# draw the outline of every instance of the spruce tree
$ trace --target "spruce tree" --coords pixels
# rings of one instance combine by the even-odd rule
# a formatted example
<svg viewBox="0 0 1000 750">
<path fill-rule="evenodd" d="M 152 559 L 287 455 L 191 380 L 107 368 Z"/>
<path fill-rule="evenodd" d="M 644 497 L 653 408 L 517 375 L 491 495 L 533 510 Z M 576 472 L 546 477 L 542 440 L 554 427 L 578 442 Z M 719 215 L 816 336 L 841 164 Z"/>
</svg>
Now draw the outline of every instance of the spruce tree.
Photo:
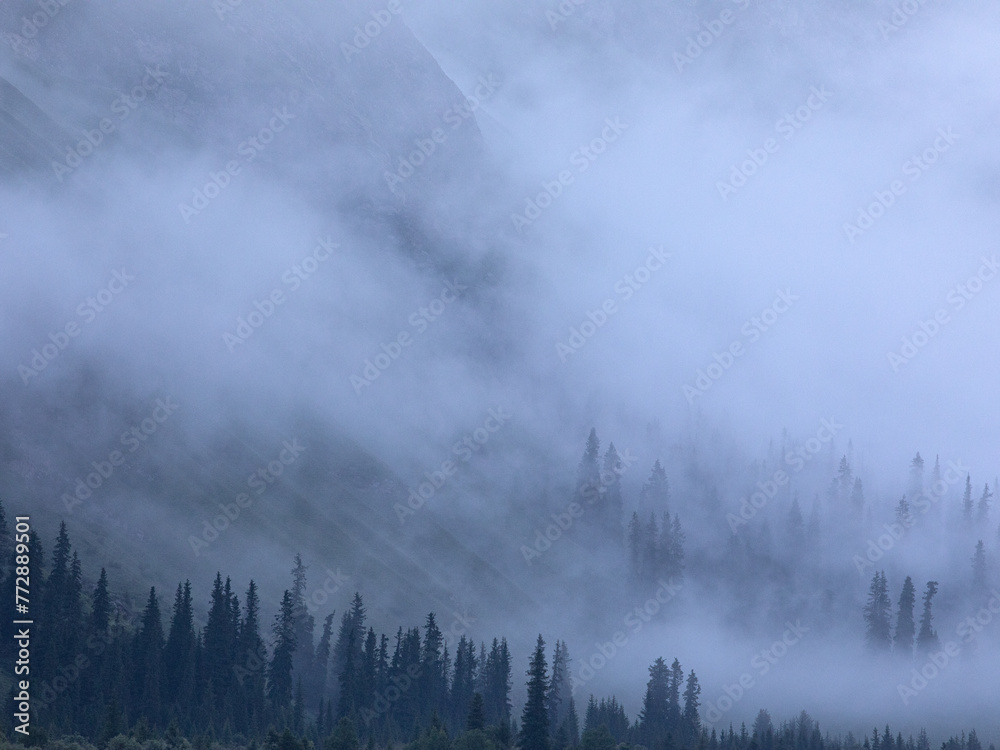
<svg viewBox="0 0 1000 750">
<path fill-rule="evenodd" d="M 697 737 L 701 727 L 700 714 L 700 698 L 701 688 L 695 673 L 692 669 L 688 676 L 683 696 L 684 700 L 682 719 L 681 739 L 685 746 L 690 746 Z"/>
<path fill-rule="evenodd" d="M 624 505 L 620 479 L 624 470 L 622 462 L 614 444 L 610 443 L 603 460 L 601 483 L 604 489 L 603 498 L 601 504 L 604 521 L 603 528 L 605 533 L 609 535 L 614 542 L 621 544 L 623 531 L 623 511 Z"/>
<path fill-rule="evenodd" d="M 601 489 L 601 475 L 599 463 L 599 441 L 597 437 L 596 430 L 592 428 L 588 437 L 584 454 L 578 468 L 575 500 L 586 507 L 594 504 L 600 499 Z"/>
<path fill-rule="evenodd" d="M 269 665 L 267 686 L 269 699 L 275 709 L 280 710 L 289 706 L 292 696 L 292 678 L 293 658 L 296 647 L 295 636 L 294 603 L 290 590 L 284 591 L 279 611 L 276 615 L 272 630 L 273 639 L 272 658 Z"/>
<path fill-rule="evenodd" d="M 567 675 L 568 654 L 564 642 L 557 640 L 552 660 L 552 673 L 546 697 L 546 703 L 550 727 L 550 734 L 554 737 L 557 733 L 565 716 L 566 710 L 565 702 L 568 697 L 569 689 Z"/>
<path fill-rule="evenodd" d="M 988 483 L 986 483 L 977 505 L 977 514 L 976 521 L 981 526 L 988 524 L 990 500 L 992 496 Z"/>
<path fill-rule="evenodd" d="M 313 641 L 314 637 L 315 621 L 307 606 L 306 597 L 306 567 L 303 562 L 300 554 L 296 553 L 292 570 L 293 582 L 291 591 L 293 602 L 295 625 L 296 651 L 293 661 L 293 672 L 296 676 L 301 678 L 312 687 L 314 651 Z"/>
<path fill-rule="evenodd" d="M 548 673 L 544 650 L 544 642 L 540 633 L 529 664 L 526 702 L 522 712 L 518 746 L 520 750 L 550 750 L 549 725 L 546 704 L 546 695 L 549 686 Z"/>
<path fill-rule="evenodd" d="M 89 631 L 90 635 L 103 635 L 107 630 L 110 622 L 111 604 L 106 571 L 102 568 L 92 599 Z"/>
<path fill-rule="evenodd" d="M 911 659 L 913 655 L 915 632 L 914 612 L 915 592 L 911 577 L 907 576 L 904 581 L 899 599 L 893 650 L 899 655 L 907 659 Z"/>
<path fill-rule="evenodd" d="M 971 476 L 967 473 L 966 483 L 963 498 L 963 519 L 967 526 L 971 526 L 973 518 L 973 506 Z"/>
<path fill-rule="evenodd" d="M 917 641 L 917 649 L 923 655 L 927 655 L 933 650 L 939 647 L 939 638 L 932 625 L 932 600 L 938 589 L 938 583 L 934 581 L 928 581 L 923 598 L 923 609 Z"/>
<path fill-rule="evenodd" d="M 193 610 L 190 580 L 183 584 L 179 584 L 176 591 L 171 620 L 164 650 L 164 660 L 163 699 L 167 708 L 174 716 L 183 715 L 190 703 L 194 689 L 194 676 L 195 636 L 193 621 Z"/>
<path fill-rule="evenodd" d="M 884 572 L 879 571 L 874 574 L 870 587 L 868 601 L 864 609 L 864 613 L 866 625 L 866 644 L 872 651 L 879 652 L 888 651 L 891 646 L 890 613 L 891 602 L 889 597 L 887 582 Z"/>
<path fill-rule="evenodd" d="M 485 721 L 483 711 L 484 704 L 482 694 L 476 691 L 472 697 L 469 706 L 466 719 L 465 728 L 468 731 L 482 730 L 485 726 Z"/>
<path fill-rule="evenodd" d="M 158 726 L 161 722 L 161 683 L 163 671 L 163 655 L 164 641 L 160 609 L 154 586 L 151 586 L 145 609 L 142 616 L 141 627 L 135 638 L 133 649 L 134 670 L 133 683 L 134 712 L 137 717 L 145 717 L 151 726 Z"/>
<path fill-rule="evenodd" d="M 649 748 L 656 747 L 665 736 L 669 725 L 669 712 L 670 670 L 662 657 L 658 657 L 648 669 L 649 675 L 642 707 L 637 717 L 639 742 Z"/>
</svg>

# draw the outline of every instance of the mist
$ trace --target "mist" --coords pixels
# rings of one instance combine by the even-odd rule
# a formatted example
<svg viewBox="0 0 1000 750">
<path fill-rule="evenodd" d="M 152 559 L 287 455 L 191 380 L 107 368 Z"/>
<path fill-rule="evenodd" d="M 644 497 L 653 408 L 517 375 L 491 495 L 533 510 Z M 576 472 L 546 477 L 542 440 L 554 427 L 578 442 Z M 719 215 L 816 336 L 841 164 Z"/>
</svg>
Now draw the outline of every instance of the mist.
<svg viewBox="0 0 1000 750">
<path fill-rule="evenodd" d="M 615 694 L 633 720 L 641 707 L 648 667 L 659 655 L 699 674 L 703 722 L 720 730 L 752 721 L 762 707 L 784 720 L 806 709 L 825 732 L 863 735 L 875 724 L 942 740 L 968 726 L 996 742 L 995 675 L 1000 663 L 1000 519 L 988 500 L 968 514 L 962 504 L 968 475 L 974 504 L 998 493 L 996 409 L 988 395 L 1000 362 L 995 340 L 1000 141 L 999 10 L 993 3 L 785 3 L 763 0 L 470 3 L 340 0 L 107 3 L 5 1 L 0 8 L 0 467 L 0 494 L 9 515 L 30 515 L 47 546 L 65 520 L 91 586 L 102 566 L 138 606 L 150 584 L 165 592 L 187 578 L 205 592 L 217 572 L 260 584 L 265 621 L 273 619 L 297 552 L 308 567 L 311 593 L 343 577 L 315 613 L 344 612 L 359 590 L 380 633 L 436 612 L 449 642 L 507 636 L 514 658 L 514 711 L 525 701 L 522 677 L 536 634 L 567 641 L 576 703 Z M 935 580 L 934 625 L 949 660 L 919 687 L 923 655 L 906 662 L 866 650 L 863 611 L 874 574 L 885 570 L 893 616 L 907 575 L 920 595 Z M 672 580 L 630 578 L 628 531 L 632 513 L 678 516 L 684 532 L 684 570 Z M 579 497 L 579 467 L 591 429 L 623 458 L 619 528 L 611 529 Z M 651 506 L 642 490 L 657 460 L 668 476 L 669 498 Z M 972 555 L 982 539 L 987 569 L 976 578 Z"/>
</svg>

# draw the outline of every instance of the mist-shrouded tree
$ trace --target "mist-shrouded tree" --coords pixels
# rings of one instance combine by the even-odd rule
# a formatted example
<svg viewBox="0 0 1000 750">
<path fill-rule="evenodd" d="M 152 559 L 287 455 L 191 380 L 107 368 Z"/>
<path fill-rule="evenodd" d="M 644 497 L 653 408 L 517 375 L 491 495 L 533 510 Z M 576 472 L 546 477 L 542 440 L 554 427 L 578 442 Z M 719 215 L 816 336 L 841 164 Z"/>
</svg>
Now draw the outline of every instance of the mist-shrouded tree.
<svg viewBox="0 0 1000 750">
<path fill-rule="evenodd" d="M 297 678 L 301 677 L 306 685 L 312 687 L 313 674 L 315 621 L 307 606 L 306 597 L 307 580 L 306 575 L 307 568 L 302 561 L 301 553 L 295 554 L 292 572 L 293 581 L 291 590 L 293 602 L 296 648 L 293 660 L 293 672 Z"/>
<path fill-rule="evenodd" d="M 859 515 L 863 512 L 865 505 L 864 491 L 862 481 L 860 477 L 855 479 L 851 494 L 851 505 Z"/>
<path fill-rule="evenodd" d="M 641 709 L 637 717 L 638 735 L 640 742 L 648 748 L 655 747 L 666 735 L 669 724 L 669 696 L 671 675 L 670 669 L 662 657 L 658 657 L 649 668 L 649 677 Z"/>
<path fill-rule="evenodd" d="M 545 642 L 539 633 L 534 651 L 529 663 L 526 701 L 522 712 L 518 740 L 519 750 L 549 750 L 550 745 L 548 713 L 546 707 L 546 697 L 549 686 L 548 670 L 544 650 Z"/>
<path fill-rule="evenodd" d="M 971 475 L 967 474 L 965 487 L 963 497 L 963 519 L 967 526 L 972 526 L 974 504 L 973 506 Z"/>
<path fill-rule="evenodd" d="M 893 643 L 894 650 L 899 656 L 912 659 L 914 646 L 915 630 L 914 612 L 915 598 L 915 590 L 911 577 L 907 576 L 904 581 L 899 599 L 895 632 Z"/>
<path fill-rule="evenodd" d="M 675 657 L 670 668 L 670 676 L 668 681 L 667 700 L 667 717 L 669 730 L 676 733 L 681 724 L 682 711 L 681 704 L 681 695 L 684 682 L 684 673 L 679 660 Z M 620 738 L 616 734 L 616 739 Z"/>
<path fill-rule="evenodd" d="M 443 636 L 433 613 L 429 613 L 425 621 L 423 646 L 421 656 L 421 671 L 419 680 L 422 704 L 422 720 L 427 721 L 434 715 L 443 716 L 447 694 L 447 676 L 443 650 Z"/>
<path fill-rule="evenodd" d="M 889 598 L 887 580 L 883 571 L 877 571 L 873 577 L 869 591 L 868 599 L 864 609 L 864 615 L 866 626 L 865 642 L 868 648 L 875 652 L 881 652 L 888 651 L 891 647 L 892 640 L 891 636 L 890 615 L 891 602 Z"/>
<path fill-rule="evenodd" d="M 924 493 L 924 461 L 918 451 L 910 464 L 910 474 L 907 494 L 914 502 L 918 498 L 922 497 Z"/>
<path fill-rule="evenodd" d="M 978 525 L 983 526 L 987 524 L 989 519 L 990 501 L 993 495 L 989 487 L 988 483 L 986 483 L 977 505 L 977 510 L 976 521 Z"/>
<path fill-rule="evenodd" d="M 482 694 L 478 692 L 474 692 L 469 704 L 466 718 L 465 729 L 469 731 L 483 730 L 485 728 L 484 705 Z"/>
<path fill-rule="evenodd" d="M 837 494 L 837 500 L 843 503 L 849 499 L 853 490 L 854 482 L 851 466 L 847 456 L 843 455 L 839 463 L 836 480 Z"/>
<path fill-rule="evenodd" d="M 588 437 L 585 450 L 578 468 L 576 487 L 576 500 L 586 507 L 597 502 L 601 488 L 601 473 L 599 461 L 599 454 L 600 444 L 597 436 L 596 429 L 592 428 Z"/>
<path fill-rule="evenodd" d="M 566 738 L 569 746 L 574 748 L 578 747 L 580 740 L 580 733 L 578 712 L 576 708 L 575 699 L 571 694 L 569 698 L 566 716 L 563 722 L 565 729 Z"/>
<path fill-rule="evenodd" d="M 484 669 L 484 682 L 483 691 L 486 721 L 488 725 L 504 727 L 509 724 L 511 716 L 511 704 L 510 699 L 512 668 L 509 649 L 505 638 L 498 640 L 494 637 L 490 651 L 486 658 Z"/>
<path fill-rule="evenodd" d="M 137 717 L 145 717 L 149 724 L 155 726 L 161 724 L 161 683 L 163 671 L 163 655 L 164 641 L 160 609 L 155 587 L 151 587 L 142 617 L 140 631 L 136 634 L 133 649 L 133 662 L 134 666 L 133 685 L 134 712 Z"/>
<path fill-rule="evenodd" d="M 938 589 L 938 583 L 930 580 L 926 585 L 925 592 L 923 596 L 923 611 L 921 616 L 920 627 L 917 638 L 917 650 L 923 655 L 927 655 L 934 649 L 939 648 L 939 639 L 932 623 L 932 600 Z"/>
<path fill-rule="evenodd" d="M 349 649 L 352 662 L 355 666 L 359 664 L 361 659 L 361 652 L 365 631 L 366 610 L 360 592 L 355 592 L 350 609 L 343 613 L 331 658 L 330 671 L 332 677 L 329 691 L 331 700 L 336 705 L 340 704 L 340 677 L 343 673 L 347 662 Z"/>
<path fill-rule="evenodd" d="M 335 613 L 331 612 L 325 617 L 321 635 L 314 653 L 314 657 L 309 684 L 313 702 L 321 711 L 323 701 L 327 692 L 327 680 L 332 647 L 332 630 Z"/>
<path fill-rule="evenodd" d="M 476 661 L 475 647 L 473 642 L 462 634 L 457 645 L 451 687 L 449 692 L 450 716 L 452 728 L 456 731 L 466 724 L 472 699 L 475 693 Z M 479 693 L 481 702 L 483 696 Z"/>
<path fill-rule="evenodd" d="M 760 709 L 755 719 L 752 729 L 752 736 L 757 742 L 760 747 L 766 748 L 768 742 L 767 737 L 773 736 L 774 728 L 770 713 L 765 709 Z"/>
<path fill-rule="evenodd" d="M 168 634 L 164 648 L 163 699 L 165 706 L 173 716 L 184 716 L 194 693 L 196 636 L 193 623 L 193 606 L 190 580 L 183 584 L 179 584 L 176 591 Z"/>
<path fill-rule="evenodd" d="M 231 582 L 229 578 L 223 583 L 221 573 L 217 572 L 213 585 L 207 621 L 203 634 L 203 663 L 209 691 L 212 698 L 211 704 L 207 708 L 213 712 L 220 721 L 224 721 L 231 709 L 231 698 L 233 694 L 234 666 L 236 662 L 236 646 L 239 612 L 233 612 Z"/>
<path fill-rule="evenodd" d="M 600 501 L 604 521 L 603 525 L 605 532 L 614 542 L 621 544 L 623 540 L 623 513 L 624 503 L 620 479 L 624 470 L 622 461 L 613 443 L 610 443 L 604 457 L 601 475 L 601 482 L 603 489 L 603 497 Z"/>
<path fill-rule="evenodd" d="M 972 590 L 974 595 L 979 596 L 987 592 L 988 584 L 988 575 L 987 562 L 984 542 L 980 539 L 976 545 L 972 561 Z"/>
<path fill-rule="evenodd" d="M 546 696 L 546 705 L 550 728 L 550 736 L 555 737 L 563 723 L 567 709 L 567 702 L 570 692 L 567 672 L 568 660 L 568 654 L 566 644 L 562 641 L 557 640 L 553 654 L 551 676 Z"/>
<path fill-rule="evenodd" d="M 265 692 L 267 657 L 267 652 L 260 628 L 260 604 L 255 581 L 251 579 L 246 592 L 243 617 L 240 624 L 237 646 L 236 668 L 234 670 L 243 698 L 243 708 L 244 718 L 248 725 L 259 730 L 263 728 L 265 709 Z"/>
<path fill-rule="evenodd" d="M 280 608 L 272 628 L 272 657 L 268 668 L 267 683 L 268 696 L 273 707 L 279 710 L 289 706 L 291 702 L 293 686 L 292 674 L 294 653 L 296 648 L 295 635 L 294 604 L 291 591 L 286 589 L 282 597 Z"/>
<path fill-rule="evenodd" d="M 639 503 L 639 510 L 643 513 L 657 513 L 661 514 L 669 512 L 670 495 L 668 478 L 658 458 L 654 463 L 650 476 L 644 484 L 640 492 Z"/>
<path fill-rule="evenodd" d="M 700 714 L 700 700 L 701 688 L 695 672 L 690 670 L 683 695 L 684 703 L 680 736 L 686 746 L 690 746 L 698 736 L 701 727 Z"/>
<path fill-rule="evenodd" d="M 900 500 L 895 509 L 895 521 L 904 529 L 910 528 L 913 524 L 913 518 L 910 504 L 904 495 Z"/>
</svg>

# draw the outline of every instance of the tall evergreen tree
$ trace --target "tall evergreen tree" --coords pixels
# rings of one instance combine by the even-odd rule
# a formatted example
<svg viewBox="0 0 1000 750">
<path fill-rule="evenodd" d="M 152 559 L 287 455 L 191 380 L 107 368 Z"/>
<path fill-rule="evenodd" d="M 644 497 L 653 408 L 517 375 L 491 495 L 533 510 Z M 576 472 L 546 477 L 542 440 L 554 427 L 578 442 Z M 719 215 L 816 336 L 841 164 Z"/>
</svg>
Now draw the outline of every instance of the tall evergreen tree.
<svg viewBox="0 0 1000 750">
<path fill-rule="evenodd" d="M 596 430 L 592 428 L 587 439 L 586 448 L 577 471 L 576 500 L 582 504 L 591 505 L 599 500 L 601 485 L 601 475 L 599 461 L 599 441 L 597 437 Z"/>
<path fill-rule="evenodd" d="M 967 474 L 966 483 L 963 498 L 963 519 L 967 526 L 971 526 L 973 518 L 973 508 L 971 475 Z"/>
<path fill-rule="evenodd" d="M 688 676 L 683 696 L 684 704 L 682 716 L 681 739 L 686 746 L 690 746 L 697 738 L 701 729 L 700 710 L 700 698 L 701 688 L 695 673 L 692 669 Z"/>
<path fill-rule="evenodd" d="M 348 656 L 348 643 L 351 643 L 351 658 L 354 665 L 359 664 L 365 631 L 366 611 L 360 592 L 355 592 L 350 609 L 343 614 L 334 646 L 331 664 L 331 674 L 337 677 L 331 685 L 331 699 L 334 703 L 339 705 L 340 699 L 340 682 L 339 677 L 344 671 Z"/>
<path fill-rule="evenodd" d="M 327 693 L 327 679 L 330 661 L 332 645 L 332 625 L 335 613 L 331 612 L 324 619 L 323 628 L 320 638 L 314 653 L 314 659 L 310 684 L 310 692 L 316 702 L 321 704 Z"/>
<path fill-rule="evenodd" d="M 929 654 L 933 650 L 939 647 L 939 641 L 938 636 L 932 625 L 932 600 L 938 589 L 938 583 L 934 581 L 928 581 L 923 598 L 923 609 L 917 641 L 917 649 L 923 655 Z"/>
<path fill-rule="evenodd" d="M 897 654 L 908 659 L 912 658 L 914 646 L 915 630 L 914 614 L 915 592 L 911 577 L 907 576 L 903 584 L 899 599 L 894 642 L 893 648 Z"/>
<path fill-rule="evenodd" d="M 548 671 L 544 651 L 544 642 L 540 634 L 528 668 L 527 696 L 521 718 L 518 744 L 519 750 L 550 750 L 549 734 L 549 724 L 546 706 L 546 696 L 549 686 Z"/>
<path fill-rule="evenodd" d="M 642 706 L 637 718 L 639 742 L 649 748 L 657 747 L 665 738 L 669 726 L 670 670 L 662 657 L 658 657 L 649 668 L 649 677 Z"/>
<path fill-rule="evenodd" d="M 193 607 L 190 581 L 186 581 L 183 585 L 179 584 L 176 591 L 171 620 L 164 650 L 163 679 L 163 701 L 171 717 L 184 716 L 194 694 L 195 673 L 194 668 L 196 639 L 193 622 Z"/>
<path fill-rule="evenodd" d="M 668 513 L 670 495 L 669 490 L 669 484 L 666 473 L 658 459 L 654 463 L 650 476 L 644 484 L 640 493 L 639 508 L 643 513 Z"/>
<path fill-rule="evenodd" d="M 272 629 L 273 640 L 272 657 L 269 667 L 267 684 L 268 696 L 273 706 L 279 710 L 289 706 L 292 698 L 292 678 L 293 658 L 296 647 L 295 636 L 294 603 L 290 590 L 285 590 Z"/>
<path fill-rule="evenodd" d="M 475 689 L 476 656 L 473 642 L 462 635 L 457 646 L 452 683 L 450 691 L 451 719 L 453 728 L 457 730 L 466 724 Z M 482 695 L 480 694 L 480 699 L 482 703 Z"/>
<path fill-rule="evenodd" d="M 488 725 L 502 727 L 510 723 L 511 713 L 510 691 L 511 687 L 511 664 L 509 650 L 505 638 L 498 641 L 495 637 L 484 665 L 484 701 L 486 721 Z"/>
<path fill-rule="evenodd" d="M 484 704 L 482 694 L 476 691 L 471 698 L 465 725 L 466 731 L 472 731 L 483 730 L 485 726 L 485 721 L 483 711 Z"/>
<path fill-rule="evenodd" d="M 865 506 L 865 501 L 862 480 L 856 477 L 851 494 L 851 505 L 860 516 Z"/>
<path fill-rule="evenodd" d="M 302 560 L 301 555 L 296 553 L 292 570 L 293 582 L 291 590 L 293 601 L 295 624 L 296 652 L 293 661 L 293 673 L 298 677 L 303 677 L 305 682 L 312 688 L 314 653 L 314 637 L 315 621 L 307 606 L 306 595 L 306 589 L 307 585 L 306 574 L 307 569 Z"/>
<path fill-rule="evenodd" d="M 981 526 L 988 524 L 990 503 L 992 496 L 988 483 L 986 483 L 977 505 L 977 523 Z"/>
<path fill-rule="evenodd" d="M 555 737 L 564 720 L 568 706 L 566 702 L 570 691 L 567 672 L 568 662 L 568 654 L 565 642 L 557 640 L 552 660 L 552 671 L 546 698 L 546 704 L 550 726 L 550 735 Z"/>
<path fill-rule="evenodd" d="M 106 571 L 102 568 L 92 599 L 89 632 L 93 635 L 99 635 L 106 632 L 110 623 L 111 604 Z"/>
<path fill-rule="evenodd" d="M 601 483 L 604 491 L 601 503 L 604 520 L 604 531 L 614 541 L 621 544 L 623 540 L 623 512 L 624 504 L 620 478 L 624 470 L 622 461 L 613 443 L 610 443 L 603 460 Z"/>
<path fill-rule="evenodd" d="M 866 625 L 866 644 L 873 651 L 887 651 L 891 646 L 890 613 L 891 602 L 889 597 L 887 582 L 884 572 L 877 571 L 871 582 L 867 604 L 864 609 L 864 613 Z"/>
<path fill-rule="evenodd" d="M 265 698 L 266 674 L 268 654 L 261 632 L 260 605 L 255 581 L 251 578 L 246 592 L 243 616 L 239 629 L 235 675 L 236 673 L 242 698 L 244 720 L 248 726 L 261 731 L 265 717 Z"/>
<path fill-rule="evenodd" d="M 133 649 L 134 671 L 133 681 L 134 711 L 136 718 L 144 717 L 151 726 L 161 725 L 161 683 L 163 672 L 163 655 L 164 641 L 160 609 L 154 586 L 151 586 L 145 609 L 142 616 L 141 627 L 135 638 Z"/>
</svg>

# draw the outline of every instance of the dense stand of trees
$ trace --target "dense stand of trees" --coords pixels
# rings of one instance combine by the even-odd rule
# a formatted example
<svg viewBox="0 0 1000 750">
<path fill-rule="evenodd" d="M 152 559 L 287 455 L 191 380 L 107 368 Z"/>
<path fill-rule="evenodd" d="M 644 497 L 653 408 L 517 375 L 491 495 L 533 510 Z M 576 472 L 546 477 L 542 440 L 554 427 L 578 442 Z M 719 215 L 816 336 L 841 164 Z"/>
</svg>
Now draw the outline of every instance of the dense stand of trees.
<svg viewBox="0 0 1000 750">
<path fill-rule="evenodd" d="M 859 745 L 851 738 L 831 740 L 797 720 L 775 728 L 759 717 L 752 733 L 709 733 L 700 721 L 697 675 L 658 658 L 651 666 L 642 708 L 631 722 L 615 697 L 591 698 L 580 716 L 571 690 L 569 653 L 564 641 L 556 641 L 548 659 L 541 635 L 529 662 L 526 703 L 516 719 L 510 699 L 514 666 L 506 639 L 477 644 L 463 636 L 451 654 L 433 613 L 418 627 L 399 627 L 393 635 L 375 631 L 359 593 L 338 619 L 330 612 L 318 623 L 306 603 L 306 567 L 297 555 L 273 622 L 262 622 L 260 594 L 253 579 L 242 589 L 218 572 L 206 597 L 207 621 L 195 628 L 195 594 L 189 581 L 179 583 L 171 594 L 151 588 L 137 612 L 112 593 L 106 571 L 85 583 L 81 562 L 62 524 L 48 562 L 37 534 L 30 537 L 33 615 L 37 624 L 33 667 L 36 725 L 52 736 L 76 735 L 103 748 L 117 736 L 214 739 L 284 744 L 283 750 L 296 750 L 303 742 L 325 743 L 329 750 L 357 750 L 359 743 L 381 748 L 409 742 L 435 750 L 501 750 L 515 746 L 526 750 L 611 749 L 624 743 L 654 750 L 693 748 L 700 750 L 925 750 L 921 742 L 876 733 Z M 581 533 L 620 550 L 623 574 L 639 589 L 685 575 L 685 537 L 662 463 L 655 461 L 626 527 L 621 478 L 634 459 L 610 444 L 604 454 L 592 429 L 579 466 L 574 500 L 588 511 Z M 776 575 L 782 565 L 817 555 L 821 539 L 844 541 L 846 531 L 871 529 L 872 508 L 846 454 L 827 492 L 826 505 L 842 509 L 841 523 L 822 538 L 816 500 L 806 521 L 796 495 L 789 494 L 781 551 L 771 551 L 769 523 L 749 505 L 729 517 L 732 535 L 721 559 L 738 597 L 753 595 L 754 587 L 740 586 L 740 574 Z M 905 577 L 895 603 L 886 572 L 875 569 L 864 610 L 865 640 L 870 650 L 919 659 L 941 646 L 932 621 L 938 581 L 927 581 L 920 602 L 912 578 Z M 944 496 L 938 461 L 927 483 L 919 453 L 910 464 L 908 494 L 897 503 L 889 545 L 906 543 L 905 533 Z M 971 478 L 966 475 L 959 517 L 968 539 L 987 527 L 993 493 L 986 484 L 976 503 Z M 979 539 L 973 554 L 966 601 L 989 595 L 994 578 L 986 545 Z M 0 655 L 5 670 L 14 661 L 10 621 L 0 623 Z M 9 529 L 0 503 L 0 560 L 12 561 Z M 14 576 L 9 562 L 0 573 L 0 595 L 13 601 Z M 946 742 L 946 750 L 981 750 L 974 733 Z M 709 491 L 705 506 L 718 512 L 718 498 Z M 781 579 L 792 587 L 806 575 Z M 756 485 L 770 498 L 766 480 Z"/>
<path fill-rule="evenodd" d="M 549 658 L 541 634 L 527 666 L 527 698 L 517 721 L 511 713 L 512 658 L 505 638 L 477 645 L 463 635 L 452 656 L 432 612 L 421 627 L 399 628 L 392 639 L 368 626 L 364 600 L 356 593 L 335 634 L 333 613 L 326 616 L 317 639 L 314 619 L 305 604 L 306 568 L 296 555 L 289 587 L 269 628 L 261 620 L 259 591 L 251 579 L 240 599 L 230 580 L 217 573 L 209 593 L 206 625 L 196 630 L 191 582 L 178 584 L 166 612 L 156 588 L 151 588 L 140 612 L 133 612 L 113 595 L 104 569 L 92 586 L 85 586 L 80 562 L 62 523 L 47 567 L 39 536 L 31 535 L 33 589 L 38 636 L 35 640 L 33 744 L 43 745 L 46 737 L 72 737 L 70 748 L 96 747 L 124 750 L 153 742 L 148 750 L 195 746 L 207 748 L 212 741 L 280 750 L 360 750 L 408 744 L 411 750 L 614 750 L 622 746 L 659 750 L 930 750 L 925 734 L 905 740 L 886 729 L 862 740 L 824 737 L 807 713 L 776 728 L 763 710 L 751 731 L 710 732 L 700 719 L 700 688 L 696 674 L 659 657 L 650 667 L 642 708 L 631 722 L 616 697 L 590 697 L 581 722 L 570 686 L 568 646 L 557 640 Z M 866 611 L 869 645 L 879 649 L 930 648 L 934 634 L 930 614 L 937 583 L 928 582 L 918 632 L 913 617 L 915 591 L 908 577 L 900 594 L 894 634 L 885 575 L 875 574 Z M 974 731 L 946 741 L 942 750 L 983 750 Z M 12 664 L 11 638 L 3 638 L 4 666 Z M 12 569 L 4 570 L 2 589 L 10 588 Z M 6 524 L 0 504 L 0 534 Z"/>
</svg>

